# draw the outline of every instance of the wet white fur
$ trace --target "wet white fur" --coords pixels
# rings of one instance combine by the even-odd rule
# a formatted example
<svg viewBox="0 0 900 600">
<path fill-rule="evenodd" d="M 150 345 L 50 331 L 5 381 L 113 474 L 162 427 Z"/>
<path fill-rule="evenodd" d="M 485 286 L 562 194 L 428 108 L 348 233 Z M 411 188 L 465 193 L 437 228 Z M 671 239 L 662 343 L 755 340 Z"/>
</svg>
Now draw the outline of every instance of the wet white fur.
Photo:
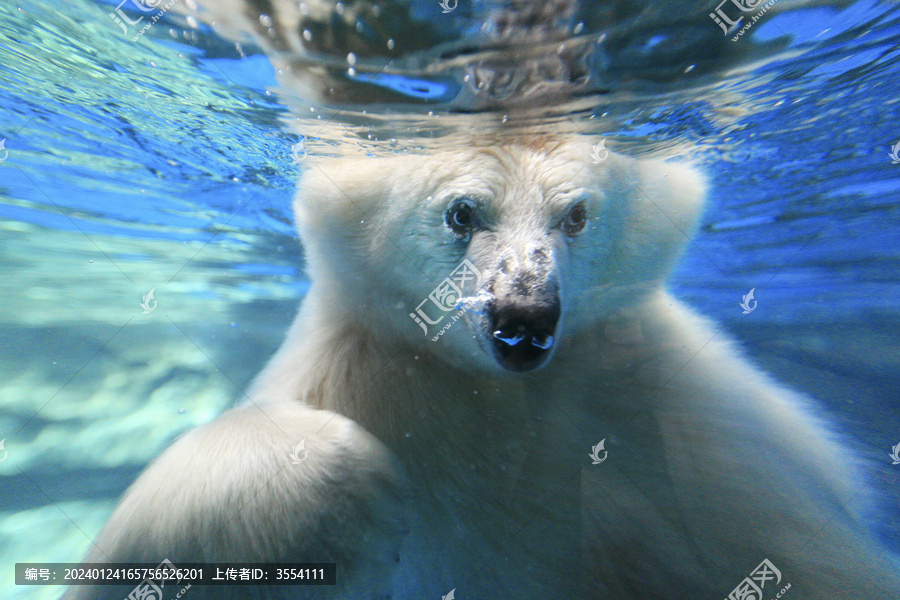
<svg viewBox="0 0 900 600">
<path fill-rule="evenodd" d="M 897 578 L 854 514 L 853 497 L 864 484 L 850 476 L 847 456 L 804 409 L 805 401 L 752 366 L 723 330 L 665 293 L 663 281 L 692 234 L 706 190 L 702 177 L 690 167 L 613 156 L 595 166 L 589 140 L 450 150 L 429 156 L 324 160 L 308 167 L 295 207 L 313 286 L 283 346 L 257 380 L 243 405 L 179 439 L 133 484 L 92 550 L 90 559 L 161 561 L 339 561 L 337 588 L 264 588 L 256 597 L 243 588 L 191 588 L 189 598 L 440 598 L 454 587 L 458 599 L 590 599 L 647 600 L 724 597 L 766 557 L 781 570 L 782 584 L 765 588 L 768 598 L 789 582 L 788 599 L 892 600 L 900 596 Z M 437 342 L 430 342 L 407 314 L 466 257 L 488 270 L 493 249 L 522 246 L 543 230 L 557 246 L 565 309 L 555 356 L 544 369 L 524 374 L 504 373 L 477 343 L 467 322 L 458 322 Z M 449 236 L 441 219 L 448 202 L 461 193 L 487 199 L 495 237 L 474 253 Z M 552 229 L 574 199 L 585 201 L 592 220 L 587 232 L 570 240 Z M 605 437 L 608 456 L 602 465 L 590 465 L 589 449 Z M 308 460 L 292 465 L 290 448 L 305 438 Z M 66 599 L 103 597 L 96 589 L 72 588 Z"/>
</svg>

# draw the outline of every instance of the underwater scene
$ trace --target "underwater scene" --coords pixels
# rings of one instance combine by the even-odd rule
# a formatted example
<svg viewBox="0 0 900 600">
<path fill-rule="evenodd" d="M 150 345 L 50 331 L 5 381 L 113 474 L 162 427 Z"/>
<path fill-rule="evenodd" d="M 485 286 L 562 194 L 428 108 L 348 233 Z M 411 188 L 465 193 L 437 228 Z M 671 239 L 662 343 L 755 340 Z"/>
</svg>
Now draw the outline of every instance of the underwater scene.
<svg viewBox="0 0 900 600">
<path fill-rule="evenodd" d="M 876 0 L 719 0 L 659 2 L 549 0 L 24 0 L 0 4 L 0 595 L 11 600 L 118 598 L 564 599 L 893 600 L 900 597 L 900 249 L 900 5 Z M 218 583 L 142 578 L 113 585 L 65 585 L 19 574 L 16 563 L 293 564 L 292 581 Z M 337 565 L 336 582 L 312 581 L 322 564 Z"/>
</svg>

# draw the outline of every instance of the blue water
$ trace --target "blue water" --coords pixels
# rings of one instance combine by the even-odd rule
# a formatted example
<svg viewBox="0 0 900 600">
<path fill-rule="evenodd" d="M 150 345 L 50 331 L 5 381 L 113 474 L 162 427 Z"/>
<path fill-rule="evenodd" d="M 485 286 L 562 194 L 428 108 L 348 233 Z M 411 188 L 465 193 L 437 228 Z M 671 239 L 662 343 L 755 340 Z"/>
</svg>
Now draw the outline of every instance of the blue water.
<svg viewBox="0 0 900 600">
<path fill-rule="evenodd" d="M 169 13 L 136 43 L 118 34 L 107 15 L 117 3 L 43 0 L 0 6 L 0 136 L 0 239 L 0 433 L 8 456 L 0 464 L 0 597 L 55 598 L 58 588 L 17 590 L 10 582 L 13 562 L 78 560 L 121 493 L 144 465 L 182 431 L 209 420 L 232 404 L 278 345 L 306 289 L 302 248 L 294 235 L 289 208 L 298 169 L 290 148 L 303 138 L 311 152 L 339 153 L 346 144 L 378 154 L 430 147 L 477 116 L 448 108 L 465 86 L 450 73 L 358 74 L 348 79 L 389 90 L 404 102 L 347 109 L 300 99 L 278 86 L 275 69 L 257 47 L 226 40 L 207 27 Z M 900 137 L 900 8 L 863 0 L 843 9 L 821 6 L 766 16 L 740 41 L 742 53 L 685 87 L 658 85 L 585 98 L 557 110 L 547 127 L 568 121 L 579 131 L 603 135 L 622 153 L 694 159 L 711 175 L 711 193 L 700 231 L 672 281 L 673 291 L 741 339 L 755 359 L 784 382 L 815 397 L 852 447 L 871 461 L 866 473 L 877 507 L 868 518 L 874 531 L 900 551 L 900 469 L 886 455 L 900 440 L 900 315 L 898 301 L 900 167 L 888 155 Z M 745 316 L 737 303 L 753 287 L 759 308 Z M 145 315 L 139 303 L 152 288 L 159 308 Z M 300 119 L 284 106 L 303 100 L 310 115 Z"/>
</svg>

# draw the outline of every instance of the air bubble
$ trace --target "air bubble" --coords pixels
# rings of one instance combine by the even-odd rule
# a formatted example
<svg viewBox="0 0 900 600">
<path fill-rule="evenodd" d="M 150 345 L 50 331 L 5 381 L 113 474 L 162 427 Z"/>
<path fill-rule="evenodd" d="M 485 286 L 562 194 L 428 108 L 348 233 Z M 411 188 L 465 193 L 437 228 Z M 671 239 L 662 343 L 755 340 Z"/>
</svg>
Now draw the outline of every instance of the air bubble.
<svg viewBox="0 0 900 600">
<path fill-rule="evenodd" d="M 456 308 L 462 308 L 476 314 L 484 314 L 486 305 L 494 299 L 494 295 L 484 290 L 480 290 L 475 296 L 471 296 L 460 298 L 456 303 Z"/>
</svg>

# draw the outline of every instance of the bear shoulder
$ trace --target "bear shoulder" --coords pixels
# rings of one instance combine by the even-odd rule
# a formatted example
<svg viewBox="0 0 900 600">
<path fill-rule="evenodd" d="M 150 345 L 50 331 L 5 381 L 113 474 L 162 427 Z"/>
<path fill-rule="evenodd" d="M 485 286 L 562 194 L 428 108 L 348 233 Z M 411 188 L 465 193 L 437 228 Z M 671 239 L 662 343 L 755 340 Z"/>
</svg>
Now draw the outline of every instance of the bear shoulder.
<svg viewBox="0 0 900 600">
<path fill-rule="evenodd" d="M 298 405 L 250 405 L 230 410 L 212 422 L 185 434 L 147 468 L 125 495 L 94 544 L 85 562 L 158 563 L 166 559 L 174 563 L 266 562 L 271 563 L 337 563 L 339 589 L 353 597 L 373 593 L 372 582 L 385 581 L 398 560 L 400 543 L 408 529 L 404 507 L 408 492 L 406 477 L 389 450 L 356 423 L 338 414 Z M 72 586 L 65 599 L 124 597 L 115 586 Z M 203 586 L 190 592 L 193 598 L 203 591 L 218 599 L 242 597 L 241 586 Z"/>
</svg>

